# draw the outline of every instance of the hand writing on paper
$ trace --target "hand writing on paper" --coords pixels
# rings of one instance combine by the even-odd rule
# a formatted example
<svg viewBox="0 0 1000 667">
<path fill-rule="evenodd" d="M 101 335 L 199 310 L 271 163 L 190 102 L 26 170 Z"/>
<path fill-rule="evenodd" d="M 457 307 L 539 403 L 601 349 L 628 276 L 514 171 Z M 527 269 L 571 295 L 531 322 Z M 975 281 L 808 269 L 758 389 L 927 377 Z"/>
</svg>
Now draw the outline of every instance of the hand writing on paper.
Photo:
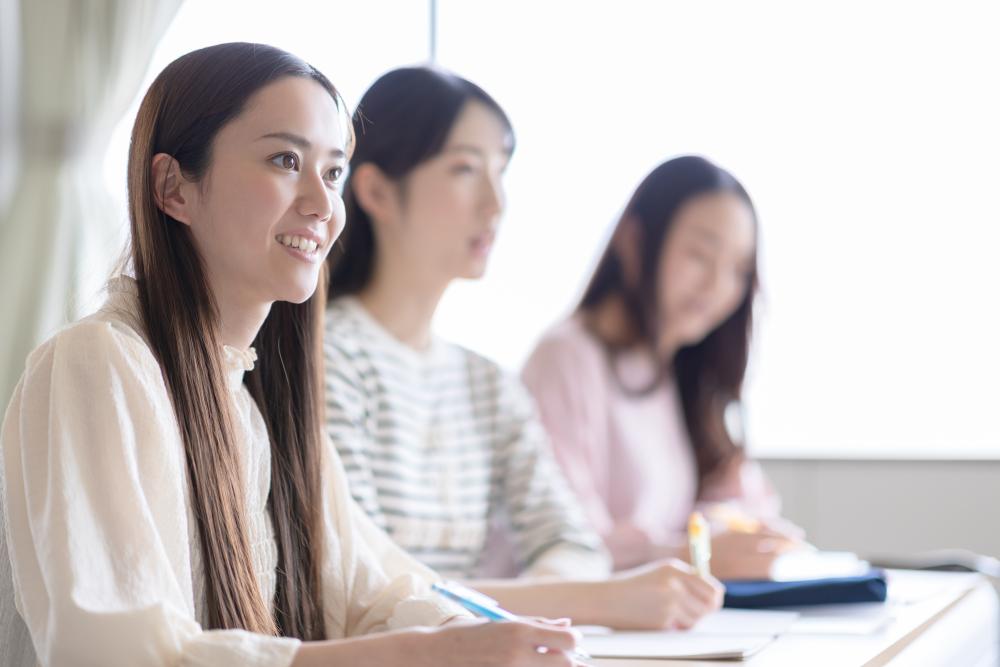
<svg viewBox="0 0 1000 667">
<path fill-rule="evenodd" d="M 419 650 L 413 652 L 410 665 L 470 667 L 573 667 L 577 664 L 569 655 L 576 649 L 576 635 L 563 623 L 525 621 L 489 623 L 477 620 L 450 622 L 439 628 L 421 632 L 426 638 Z"/>
<path fill-rule="evenodd" d="M 688 629 L 705 615 L 722 607 L 723 589 L 720 583 L 713 578 L 703 578 L 698 576 L 690 565 L 675 559 L 667 559 L 615 574 L 607 581 L 607 585 L 615 589 L 608 599 L 605 611 L 614 627 L 634 629 Z"/>
</svg>

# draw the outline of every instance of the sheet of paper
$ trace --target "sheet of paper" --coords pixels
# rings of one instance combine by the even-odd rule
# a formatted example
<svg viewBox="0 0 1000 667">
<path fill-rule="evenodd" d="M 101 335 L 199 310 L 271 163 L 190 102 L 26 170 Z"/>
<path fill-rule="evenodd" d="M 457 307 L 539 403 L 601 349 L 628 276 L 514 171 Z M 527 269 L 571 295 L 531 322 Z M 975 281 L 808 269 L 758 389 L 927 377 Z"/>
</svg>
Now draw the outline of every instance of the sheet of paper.
<svg viewBox="0 0 1000 667">
<path fill-rule="evenodd" d="M 791 581 L 839 577 L 860 576 L 866 574 L 870 569 L 870 564 L 849 552 L 819 551 L 804 549 L 784 553 L 777 557 L 771 567 L 771 578 L 777 581 Z"/>
<path fill-rule="evenodd" d="M 744 659 L 756 653 L 793 624 L 800 615 L 795 612 L 759 610 L 740 610 L 724 609 L 703 618 L 692 630 L 657 632 L 614 632 L 602 627 L 576 628 L 585 632 L 581 647 L 595 657 L 620 658 L 703 659 Z"/>
<path fill-rule="evenodd" d="M 776 636 L 781 634 L 796 622 L 799 616 L 797 611 L 750 610 L 730 609 L 722 609 L 705 617 L 687 633 L 687 634 L 704 636 L 709 635 L 761 635 Z"/>
<path fill-rule="evenodd" d="M 776 636 L 787 630 L 801 614 L 796 610 L 789 611 L 722 609 L 703 618 L 695 627 L 688 631 L 677 631 L 678 634 L 684 633 L 690 635 L 767 635 Z M 611 627 L 594 625 L 574 625 L 573 629 L 582 635 L 610 635 L 616 633 Z"/>
<path fill-rule="evenodd" d="M 621 632 L 608 635 L 585 636 L 580 646 L 594 658 L 627 658 L 733 660 L 745 659 L 757 653 L 773 640 L 773 636 L 748 635 L 734 636 L 693 635 L 680 632 Z"/>
</svg>

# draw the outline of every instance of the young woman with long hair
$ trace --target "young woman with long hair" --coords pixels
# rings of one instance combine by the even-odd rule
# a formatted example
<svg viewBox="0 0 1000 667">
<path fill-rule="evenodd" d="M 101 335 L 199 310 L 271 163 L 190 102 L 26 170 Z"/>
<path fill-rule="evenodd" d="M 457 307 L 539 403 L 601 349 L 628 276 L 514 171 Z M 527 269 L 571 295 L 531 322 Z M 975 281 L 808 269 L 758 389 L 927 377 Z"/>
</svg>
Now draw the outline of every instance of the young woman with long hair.
<svg viewBox="0 0 1000 667">
<path fill-rule="evenodd" d="M 643 180 L 628 203 L 575 313 L 546 334 L 527 362 L 521 376 L 536 399 L 562 467 L 620 569 L 668 556 L 686 557 L 684 527 L 696 504 L 725 509 L 712 544 L 712 572 L 722 578 L 764 578 L 778 553 L 793 546 L 799 531 L 777 517 L 777 498 L 757 466 L 748 461 L 726 418 L 739 409 L 749 352 L 754 298 L 757 287 L 757 216 L 747 191 L 731 174 L 702 157 L 684 156 L 662 163 Z M 729 529 L 733 517 L 743 524 Z"/>
<path fill-rule="evenodd" d="M 323 433 L 321 339 L 325 300 L 324 259 L 345 223 L 338 186 L 351 146 L 349 123 L 335 88 L 321 73 L 288 53 L 260 44 L 233 43 L 204 48 L 176 59 L 157 77 L 142 102 L 132 135 L 128 179 L 131 245 L 127 270 L 109 284 L 109 300 L 99 312 L 68 327 L 33 351 L 7 411 L 2 433 L 3 542 L 0 547 L 0 661 L 5 665 L 260 665 L 569 665 L 574 639 L 566 629 L 530 623 L 482 624 L 379 633 L 409 626 L 437 626 L 464 614 L 428 590 L 436 575 L 400 550 L 352 504 L 339 458 Z"/>
<path fill-rule="evenodd" d="M 477 85 L 439 69 L 419 67 L 393 70 L 377 80 L 364 95 L 353 118 L 357 143 L 344 193 L 349 222 L 338 250 L 331 254 L 330 296 L 326 331 L 328 428 L 344 460 L 353 494 L 360 504 L 403 548 L 443 574 L 468 580 L 516 612 L 621 627 L 687 627 L 721 603 L 719 584 L 698 578 L 684 564 L 667 562 L 609 578 L 610 564 L 597 535 L 588 525 L 551 455 L 548 442 L 525 390 L 493 362 L 431 334 L 431 322 L 443 293 L 453 280 L 482 276 L 504 206 L 502 177 L 514 146 L 512 127 L 500 106 Z M 488 580 L 519 573 L 524 580 Z"/>
</svg>

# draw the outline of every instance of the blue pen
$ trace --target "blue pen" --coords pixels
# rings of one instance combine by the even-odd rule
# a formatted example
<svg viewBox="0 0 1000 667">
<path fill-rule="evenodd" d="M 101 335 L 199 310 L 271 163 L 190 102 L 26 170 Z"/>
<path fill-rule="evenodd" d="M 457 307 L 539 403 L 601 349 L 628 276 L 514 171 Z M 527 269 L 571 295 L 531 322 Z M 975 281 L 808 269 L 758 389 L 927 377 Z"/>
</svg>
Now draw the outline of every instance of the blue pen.
<svg viewBox="0 0 1000 667">
<path fill-rule="evenodd" d="M 519 621 L 524 620 L 519 616 L 500 607 L 496 601 L 479 592 L 451 581 L 433 583 L 432 589 L 447 598 L 457 603 L 472 613 L 491 622 L 506 621 Z M 591 659 L 590 655 L 578 649 L 569 655 L 578 662 Z"/>
</svg>

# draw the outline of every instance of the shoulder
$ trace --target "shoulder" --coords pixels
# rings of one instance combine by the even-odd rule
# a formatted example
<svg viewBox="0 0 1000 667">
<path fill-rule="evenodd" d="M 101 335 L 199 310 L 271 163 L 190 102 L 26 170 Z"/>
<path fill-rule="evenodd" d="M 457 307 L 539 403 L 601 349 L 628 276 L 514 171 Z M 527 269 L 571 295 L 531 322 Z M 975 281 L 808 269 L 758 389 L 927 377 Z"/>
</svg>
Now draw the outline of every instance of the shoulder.
<svg viewBox="0 0 1000 667">
<path fill-rule="evenodd" d="M 364 351 L 366 342 L 371 338 L 365 333 L 365 322 L 358 311 L 359 306 L 353 297 L 348 296 L 337 298 L 329 303 L 325 312 L 324 327 L 324 348 L 328 356 L 353 358 L 359 355 Z"/>
<path fill-rule="evenodd" d="M 165 449 L 153 444 L 175 438 L 177 423 L 160 367 L 145 340 L 127 324 L 99 313 L 64 328 L 29 355 L 24 374 L 8 409 L 7 418 L 18 424 L 16 440 L 31 444 L 47 442 L 45 449 L 51 456 L 61 451 L 84 451 L 94 465 L 103 465 L 109 461 L 137 460 L 149 457 L 159 462 Z"/>
<path fill-rule="evenodd" d="M 452 343 L 442 343 L 438 354 L 447 358 L 444 364 L 460 372 L 451 374 L 467 384 L 470 391 L 477 394 L 482 394 L 487 392 L 501 402 L 518 399 L 523 390 L 521 383 L 515 374 L 493 359 L 481 353 L 463 346 Z"/>
<path fill-rule="evenodd" d="M 587 331 L 578 315 L 574 315 L 555 325 L 544 333 L 529 356 L 523 368 L 522 375 L 526 383 L 533 385 L 553 376 L 574 376 L 583 377 L 599 375 L 605 366 L 605 353 L 600 343 Z"/>
<path fill-rule="evenodd" d="M 351 387 L 359 391 L 367 390 L 371 379 L 380 375 L 380 368 L 374 361 L 384 356 L 379 350 L 379 337 L 366 316 L 362 313 L 360 305 L 354 297 L 346 296 L 329 302 L 325 315 L 323 343 L 325 375 L 329 389 Z"/>
<path fill-rule="evenodd" d="M 102 311 L 66 327 L 38 347 L 28 357 L 25 370 L 25 379 L 31 378 L 43 372 L 79 375 L 84 379 L 88 376 L 103 376 L 120 373 L 138 374 L 159 373 L 159 365 L 152 351 L 141 335 L 125 322 L 108 316 Z"/>
<path fill-rule="evenodd" d="M 450 363 L 460 365 L 468 369 L 471 375 L 477 376 L 494 382 L 501 381 L 509 374 L 499 363 L 479 352 L 458 344 L 441 341 L 439 354 L 447 357 Z"/>
</svg>

